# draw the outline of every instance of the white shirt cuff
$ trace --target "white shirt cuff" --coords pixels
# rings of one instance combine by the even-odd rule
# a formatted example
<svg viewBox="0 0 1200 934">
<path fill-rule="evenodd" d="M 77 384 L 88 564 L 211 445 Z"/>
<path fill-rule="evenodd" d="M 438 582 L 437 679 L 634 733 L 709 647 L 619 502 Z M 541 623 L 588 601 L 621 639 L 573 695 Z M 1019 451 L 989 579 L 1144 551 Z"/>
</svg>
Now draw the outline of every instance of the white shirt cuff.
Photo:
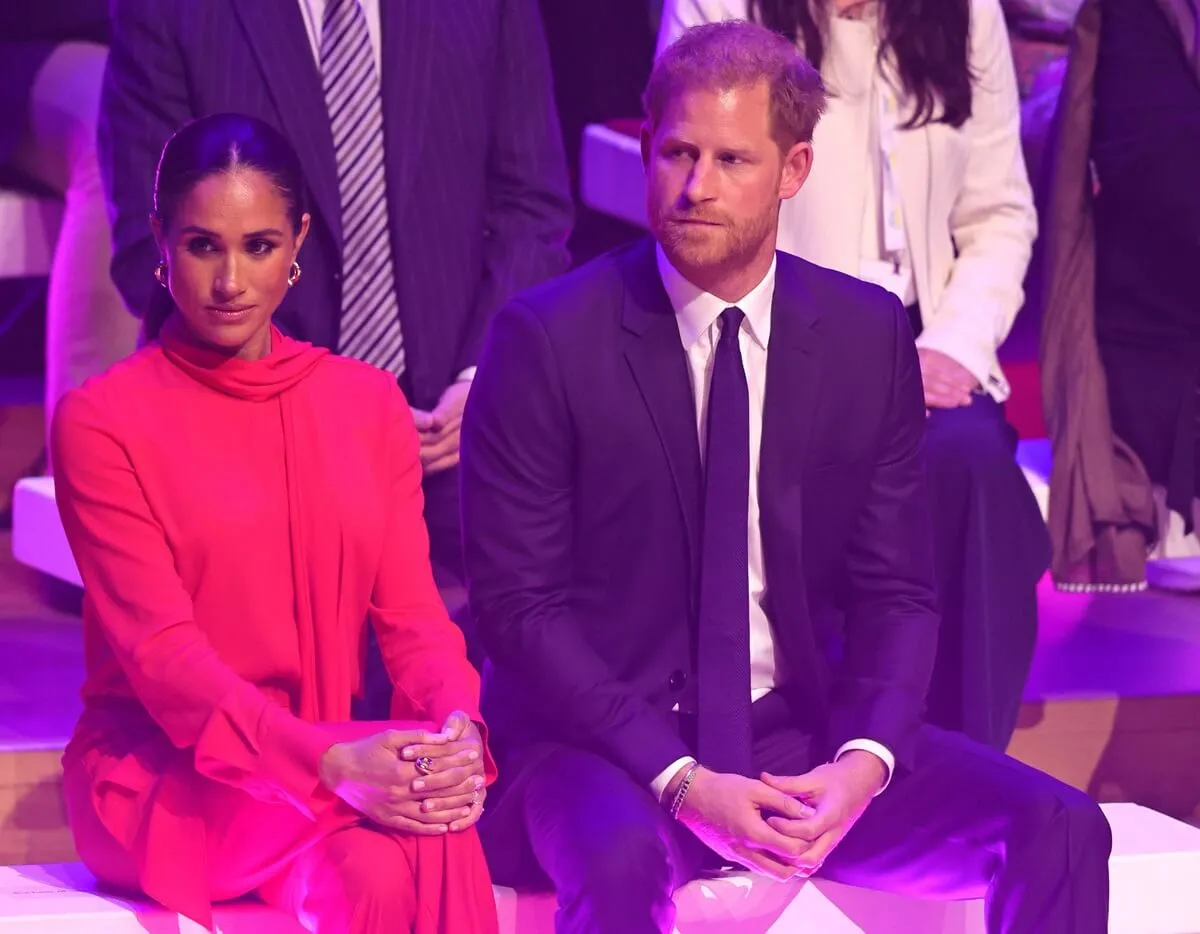
<svg viewBox="0 0 1200 934">
<path fill-rule="evenodd" d="M 458 375 L 456 382 L 472 382 L 478 368 L 474 366 L 470 366 L 461 371 Z"/>
<path fill-rule="evenodd" d="M 886 777 L 880 789 L 876 792 L 876 796 L 883 793 L 890 783 L 895 767 L 895 757 L 887 747 L 875 741 L 868 739 L 856 739 L 847 742 L 840 747 L 834 757 L 834 762 L 848 751 L 857 750 L 868 752 L 874 755 L 882 761 L 886 770 Z"/>
<path fill-rule="evenodd" d="M 680 757 L 655 777 L 651 783 L 651 789 L 656 799 L 661 803 L 667 786 L 679 771 L 686 766 L 696 764 L 696 759 L 689 757 Z"/>
</svg>

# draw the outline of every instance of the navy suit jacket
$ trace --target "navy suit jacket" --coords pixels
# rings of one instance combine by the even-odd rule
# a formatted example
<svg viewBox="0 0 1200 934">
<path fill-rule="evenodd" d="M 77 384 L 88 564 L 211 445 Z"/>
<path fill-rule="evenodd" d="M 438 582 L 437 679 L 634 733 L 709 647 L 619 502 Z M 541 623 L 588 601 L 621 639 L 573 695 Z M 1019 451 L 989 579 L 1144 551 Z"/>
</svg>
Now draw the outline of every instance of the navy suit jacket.
<svg viewBox="0 0 1200 934">
<path fill-rule="evenodd" d="M 381 6 L 381 79 L 391 240 L 407 355 L 406 390 L 413 405 L 429 409 L 463 369 L 474 364 L 489 316 L 513 293 L 567 269 L 572 207 L 544 37 L 536 0 L 382 0 Z M 283 303 L 276 322 L 296 337 L 330 348 L 337 344 L 341 303 L 341 221 L 335 157 L 323 90 L 298 0 L 113 0 L 111 56 L 103 93 L 99 138 L 101 165 L 115 213 L 113 278 L 134 312 L 141 315 L 159 292 L 151 274 L 158 257 L 147 226 L 157 159 L 169 134 L 191 119 L 217 112 L 241 112 L 261 118 L 281 131 L 294 144 L 304 168 L 314 224 L 300 256 L 304 276 Z"/>
<path fill-rule="evenodd" d="M 464 420 L 460 476 L 469 596 L 489 657 L 483 711 L 504 758 L 543 741 L 574 744 L 601 753 L 645 784 L 688 749 L 671 709 L 693 710 L 702 478 L 693 394 L 676 319 L 658 275 L 652 241 L 642 241 L 513 299 L 493 320 Z M 780 253 L 772 314 L 759 483 L 768 613 L 787 674 L 787 691 L 815 740 L 831 751 L 852 738 L 874 739 L 893 750 L 901 769 L 910 762 L 934 658 L 938 620 L 922 450 L 925 414 L 918 360 L 901 303 L 883 290 Z"/>
</svg>

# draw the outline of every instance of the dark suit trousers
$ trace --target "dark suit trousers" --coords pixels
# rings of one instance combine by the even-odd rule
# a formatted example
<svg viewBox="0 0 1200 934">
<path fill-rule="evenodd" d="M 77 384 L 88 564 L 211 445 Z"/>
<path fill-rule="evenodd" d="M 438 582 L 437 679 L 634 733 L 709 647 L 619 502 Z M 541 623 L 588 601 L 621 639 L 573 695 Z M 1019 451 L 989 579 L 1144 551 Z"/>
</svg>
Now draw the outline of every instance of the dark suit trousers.
<svg viewBox="0 0 1200 934">
<path fill-rule="evenodd" d="M 987 897 L 986 918 L 990 934 L 1103 934 L 1107 930 L 1109 827 L 1099 807 L 1087 796 L 999 753 L 954 734 L 926 726 L 920 735 L 915 769 L 897 775 L 826 861 L 818 876 L 859 886 L 936 898 Z M 672 891 L 697 876 L 714 856 L 662 810 L 649 791 L 607 760 L 579 749 L 558 746 L 539 749 L 536 762 L 491 805 L 480 828 L 493 878 L 499 884 L 533 886 L 551 884 L 558 894 L 558 934 L 644 934 L 671 930 L 674 918 Z M 775 694 L 754 704 L 756 767 L 778 774 L 799 774 L 817 764 L 809 754 L 809 736 L 787 724 L 793 720 Z"/>
<path fill-rule="evenodd" d="M 1015 459 L 1016 432 L 1005 420 L 1002 407 L 989 397 L 976 396 L 971 407 L 932 411 L 928 420 L 925 447 L 932 503 L 936 567 L 942 616 L 937 657 L 928 700 L 928 720 L 1003 752 L 1014 730 L 1037 637 L 1037 583 L 1049 565 L 1050 551 L 1048 533 L 1034 497 Z"/>
</svg>

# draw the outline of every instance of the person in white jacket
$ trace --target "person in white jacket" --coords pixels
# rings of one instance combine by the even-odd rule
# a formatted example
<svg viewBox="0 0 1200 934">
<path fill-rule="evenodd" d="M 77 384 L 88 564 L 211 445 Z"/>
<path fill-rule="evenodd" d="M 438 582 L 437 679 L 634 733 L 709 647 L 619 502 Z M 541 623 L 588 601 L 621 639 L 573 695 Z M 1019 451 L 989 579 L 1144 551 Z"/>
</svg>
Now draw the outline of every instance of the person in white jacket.
<svg viewBox="0 0 1200 934">
<path fill-rule="evenodd" d="M 693 25 L 731 19 L 754 20 L 794 40 L 821 72 L 830 92 L 829 108 L 816 127 L 812 175 L 796 197 L 781 205 L 779 249 L 873 282 L 897 295 L 909 310 L 919 352 L 929 418 L 926 445 L 931 482 L 943 621 L 939 653 L 929 700 L 929 720 L 1002 750 L 1013 732 L 1036 638 L 1036 586 L 1049 561 L 1048 539 L 1039 509 L 1014 458 L 1016 437 L 1002 410 L 1010 389 L 995 356 L 1023 301 L 1022 285 L 1038 223 L 1021 149 L 1017 85 L 1000 0 L 928 0 L 920 5 L 879 0 L 665 0 L 658 52 Z"/>
</svg>

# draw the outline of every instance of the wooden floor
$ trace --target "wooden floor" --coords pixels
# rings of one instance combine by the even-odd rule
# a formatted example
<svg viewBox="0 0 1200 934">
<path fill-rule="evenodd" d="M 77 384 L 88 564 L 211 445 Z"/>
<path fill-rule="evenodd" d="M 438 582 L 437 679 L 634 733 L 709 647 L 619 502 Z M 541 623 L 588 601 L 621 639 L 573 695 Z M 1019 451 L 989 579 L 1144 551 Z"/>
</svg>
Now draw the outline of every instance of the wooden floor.
<svg viewBox="0 0 1200 934">
<path fill-rule="evenodd" d="M 1107 801 L 1133 801 L 1182 819 L 1200 820 L 1200 598 L 1150 592 L 1131 596 L 1059 594 L 1045 581 L 1041 590 L 1041 635 L 1019 728 L 1010 747 L 1011 754 Z M 74 858 L 60 800 L 60 754 L 79 710 L 78 690 L 82 677 L 82 650 L 77 591 L 44 579 L 12 562 L 8 534 L 0 531 L 0 864 L 63 861 Z"/>
</svg>

